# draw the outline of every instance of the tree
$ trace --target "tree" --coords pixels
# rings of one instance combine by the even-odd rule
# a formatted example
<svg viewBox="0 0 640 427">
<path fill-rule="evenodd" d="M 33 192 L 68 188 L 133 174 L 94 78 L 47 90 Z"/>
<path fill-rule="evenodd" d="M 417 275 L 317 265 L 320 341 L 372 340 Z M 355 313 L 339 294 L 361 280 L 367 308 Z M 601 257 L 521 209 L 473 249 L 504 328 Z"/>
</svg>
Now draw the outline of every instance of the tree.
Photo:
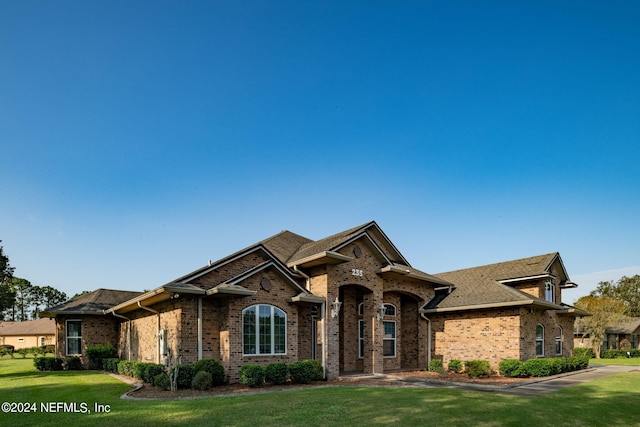
<svg viewBox="0 0 640 427">
<path fill-rule="evenodd" d="M 591 345 L 597 358 L 600 358 L 600 352 L 605 336 L 607 327 L 620 321 L 626 309 L 626 305 L 623 301 L 613 298 L 598 296 L 588 295 L 577 300 L 575 304 L 576 307 L 591 313 L 591 316 L 586 316 L 581 320 L 587 334 L 589 334 Z"/>
<path fill-rule="evenodd" d="M 11 267 L 9 263 L 9 258 L 4 254 L 2 245 L 0 248 L 0 313 L 7 309 L 12 307 L 15 299 L 15 294 L 11 286 L 11 280 L 13 276 L 14 268 Z"/>
<path fill-rule="evenodd" d="M 598 296 L 618 299 L 624 302 L 626 308 L 624 314 L 631 317 L 640 317 L 640 275 L 636 275 L 632 277 L 624 276 L 617 281 L 606 281 L 600 282 L 595 290 L 590 293 L 591 296 Z"/>
<path fill-rule="evenodd" d="M 15 299 L 12 314 L 12 321 L 24 321 L 29 320 L 29 307 L 32 301 L 31 290 L 32 292 L 32 285 L 27 279 L 13 277 L 12 282 L 12 287 L 15 293 Z"/>
</svg>

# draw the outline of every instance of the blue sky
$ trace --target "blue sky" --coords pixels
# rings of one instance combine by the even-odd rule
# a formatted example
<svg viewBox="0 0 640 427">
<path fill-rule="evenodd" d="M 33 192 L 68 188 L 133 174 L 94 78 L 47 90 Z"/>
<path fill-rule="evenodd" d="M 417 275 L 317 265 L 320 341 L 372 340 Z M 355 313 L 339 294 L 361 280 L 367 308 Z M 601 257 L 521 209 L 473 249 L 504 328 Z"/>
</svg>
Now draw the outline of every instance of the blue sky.
<svg viewBox="0 0 640 427">
<path fill-rule="evenodd" d="M 433 273 L 559 251 L 571 277 L 583 286 L 565 295 L 567 303 L 588 292 L 597 282 L 640 273 L 640 9 L 635 1 L 436 2 L 192 1 L 0 1 L 0 115 L 1 181 L 0 238 L 18 276 L 72 293 L 100 288 L 149 290 L 284 229 L 316 239 L 375 219 L 414 267 Z"/>
</svg>

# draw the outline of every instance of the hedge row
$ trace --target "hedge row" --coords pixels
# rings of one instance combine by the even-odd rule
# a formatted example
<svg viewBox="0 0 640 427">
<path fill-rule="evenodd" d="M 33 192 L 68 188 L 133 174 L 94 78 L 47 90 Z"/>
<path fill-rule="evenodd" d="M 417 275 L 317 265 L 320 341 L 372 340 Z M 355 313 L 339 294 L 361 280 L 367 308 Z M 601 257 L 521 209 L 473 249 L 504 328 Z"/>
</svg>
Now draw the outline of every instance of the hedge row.
<svg viewBox="0 0 640 427">
<path fill-rule="evenodd" d="M 535 358 L 522 362 L 516 359 L 505 359 L 500 362 L 499 367 L 500 374 L 507 377 L 543 377 L 587 368 L 589 363 L 589 358 L 586 356 L 572 356 L 570 357 L 548 358 Z"/>
<path fill-rule="evenodd" d="M 34 365 L 37 370 L 42 371 L 50 371 L 71 370 L 78 370 L 82 369 L 82 363 L 79 357 L 74 356 L 68 358 L 64 360 L 60 358 L 54 357 L 38 357 L 34 358 Z"/>
<path fill-rule="evenodd" d="M 269 364 L 265 366 L 254 364 L 244 365 L 240 370 L 240 382 L 250 387 L 259 387 L 266 383 L 274 385 L 283 384 L 290 382 L 296 384 L 305 384 L 323 379 L 323 370 L 322 366 L 318 361 L 312 360 L 303 360 L 287 364 L 280 362 Z"/>
<path fill-rule="evenodd" d="M 630 349 L 628 350 L 603 350 L 601 353 L 601 358 L 606 359 L 625 358 L 629 358 L 629 357 L 633 358 L 640 357 L 640 349 Z"/>
<path fill-rule="evenodd" d="M 195 388 L 201 390 L 214 386 L 218 386 L 226 383 L 226 378 L 223 366 L 217 361 L 213 359 L 203 359 L 192 365 L 179 365 L 174 369 L 177 369 L 177 385 L 179 389 Z M 106 358 L 102 360 L 102 365 L 104 370 L 136 378 L 147 383 L 153 384 L 162 388 L 169 389 L 170 385 L 169 377 L 169 373 L 164 365 L 160 364 L 123 360 L 116 358 Z M 196 377 L 199 372 L 206 372 L 208 375 L 201 375 L 196 381 Z"/>
</svg>

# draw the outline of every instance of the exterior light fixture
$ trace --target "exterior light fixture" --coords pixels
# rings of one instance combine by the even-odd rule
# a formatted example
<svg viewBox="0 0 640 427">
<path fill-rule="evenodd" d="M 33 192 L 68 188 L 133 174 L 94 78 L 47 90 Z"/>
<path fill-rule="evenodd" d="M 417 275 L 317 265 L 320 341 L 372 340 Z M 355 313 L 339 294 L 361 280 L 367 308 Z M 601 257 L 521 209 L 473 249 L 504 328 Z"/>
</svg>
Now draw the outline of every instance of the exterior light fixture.
<svg viewBox="0 0 640 427">
<path fill-rule="evenodd" d="M 380 305 L 380 306 L 377 313 L 377 318 L 378 320 L 382 320 L 384 317 L 386 311 L 386 307 L 384 303 Z"/>
<path fill-rule="evenodd" d="M 342 303 L 338 299 L 338 297 L 336 297 L 335 301 L 331 303 L 333 308 L 332 308 L 331 312 L 331 316 L 332 318 L 336 318 L 338 315 L 339 314 Z"/>
</svg>

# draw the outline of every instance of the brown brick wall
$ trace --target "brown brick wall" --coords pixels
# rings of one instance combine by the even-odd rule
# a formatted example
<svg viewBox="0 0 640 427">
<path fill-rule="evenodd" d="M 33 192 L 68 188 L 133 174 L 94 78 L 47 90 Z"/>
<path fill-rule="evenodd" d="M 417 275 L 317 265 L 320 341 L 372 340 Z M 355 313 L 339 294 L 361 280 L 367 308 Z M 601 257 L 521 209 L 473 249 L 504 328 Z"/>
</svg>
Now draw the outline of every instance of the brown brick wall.
<svg viewBox="0 0 640 427">
<path fill-rule="evenodd" d="M 433 342 L 433 358 L 442 359 L 445 367 L 451 359 L 468 360 L 488 360 L 495 370 L 501 360 L 507 358 L 520 358 L 520 321 L 518 308 L 506 308 L 458 313 L 434 314 L 429 316 L 432 322 Z"/>
<path fill-rule="evenodd" d="M 100 344 L 112 344 L 115 348 L 118 344 L 118 321 L 116 318 L 104 316 L 93 316 L 88 315 L 84 316 L 58 316 L 56 319 L 56 349 L 57 357 L 67 359 L 66 350 L 66 320 L 81 320 L 82 348 L 82 354 L 81 358 L 84 366 L 88 366 L 88 360 L 86 356 L 86 350 L 88 346 Z"/>
</svg>

